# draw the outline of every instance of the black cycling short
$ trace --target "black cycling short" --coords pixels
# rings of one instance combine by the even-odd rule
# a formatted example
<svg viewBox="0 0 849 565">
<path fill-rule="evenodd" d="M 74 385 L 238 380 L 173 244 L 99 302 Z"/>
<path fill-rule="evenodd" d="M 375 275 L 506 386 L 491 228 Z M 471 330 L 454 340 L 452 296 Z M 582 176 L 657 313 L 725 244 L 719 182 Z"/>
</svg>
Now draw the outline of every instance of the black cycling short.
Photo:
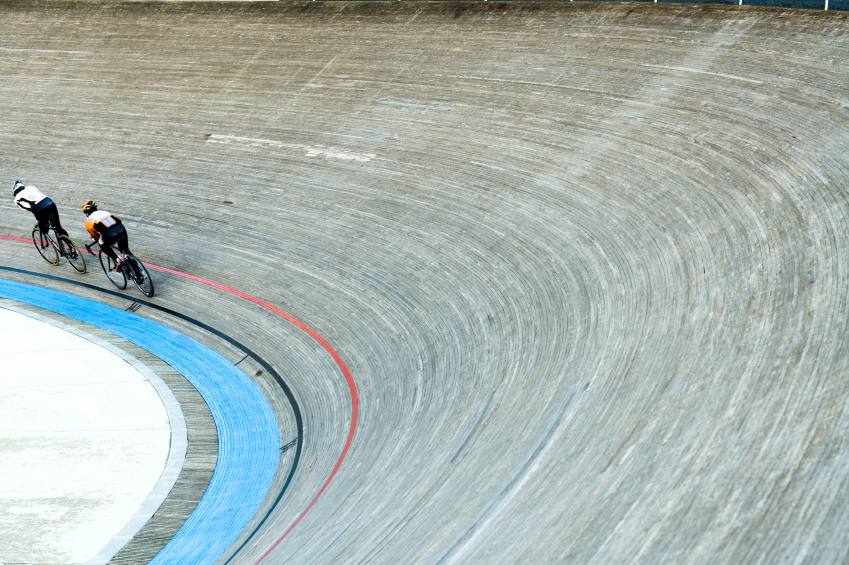
<svg viewBox="0 0 849 565">
<path fill-rule="evenodd" d="M 115 259 L 114 252 L 110 247 L 116 243 L 120 251 L 125 254 L 130 253 L 128 246 L 128 238 L 126 230 L 122 224 L 116 224 L 100 234 L 103 242 L 100 247 L 109 255 Z"/>
<path fill-rule="evenodd" d="M 57 234 L 67 236 L 67 232 L 62 228 L 59 219 L 58 210 L 54 202 L 49 198 L 45 198 L 33 207 L 32 212 L 35 216 L 38 222 L 39 228 L 42 233 L 47 233 L 51 224 L 55 227 Z"/>
</svg>

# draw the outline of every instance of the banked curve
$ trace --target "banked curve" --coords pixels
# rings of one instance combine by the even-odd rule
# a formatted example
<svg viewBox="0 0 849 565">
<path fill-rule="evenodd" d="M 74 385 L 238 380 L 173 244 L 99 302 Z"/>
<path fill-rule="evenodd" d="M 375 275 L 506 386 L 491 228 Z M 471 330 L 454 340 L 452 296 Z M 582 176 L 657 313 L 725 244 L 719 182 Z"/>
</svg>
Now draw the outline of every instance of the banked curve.
<svg viewBox="0 0 849 565">
<path fill-rule="evenodd" d="M 0 279 L 0 296 L 58 313 L 113 333 L 153 353 L 182 373 L 196 388 L 207 403 L 215 421 L 219 440 L 218 462 L 208 487 L 195 510 L 174 537 L 153 560 L 152 564 L 177 563 L 192 564 L 213 562 L 225 551 L 251 519 L 269 487 L 276 470 L 280 445 L 277 425 L 273 412 L 260 391 L 244 374 L 213 350 L 182 334 L 155 322 L 97 302 L 56 291 Z"/>
</svg>

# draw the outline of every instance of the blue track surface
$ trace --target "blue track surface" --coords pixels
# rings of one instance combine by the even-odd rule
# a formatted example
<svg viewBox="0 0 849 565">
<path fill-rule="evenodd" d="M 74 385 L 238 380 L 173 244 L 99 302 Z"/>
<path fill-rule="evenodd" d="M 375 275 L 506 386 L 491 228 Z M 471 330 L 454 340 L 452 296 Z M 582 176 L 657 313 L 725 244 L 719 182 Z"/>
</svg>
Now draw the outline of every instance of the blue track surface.
<svg viewBox="0 0 849 565">
<path fill-rule="evenodd" d="M 224 552 L 250 520 L 264 496 L 276 471 L 280 445 L 277 423 L 269 405 L 256 385 L 228 361 L 212 350 L 176 331 L 141 317 L 100 303 L 59 292 L 0 279 L 0 296 L 58 313 L 113 333 L 153 353 L 182 373 L 196 388 L 208 404 L 217 426 L 219 446 L 217 465 L 207 490 L 193 513 L 166 547 L 150 563 L 154 565 L 173 564 L 211 564 Z"/>
</svg>

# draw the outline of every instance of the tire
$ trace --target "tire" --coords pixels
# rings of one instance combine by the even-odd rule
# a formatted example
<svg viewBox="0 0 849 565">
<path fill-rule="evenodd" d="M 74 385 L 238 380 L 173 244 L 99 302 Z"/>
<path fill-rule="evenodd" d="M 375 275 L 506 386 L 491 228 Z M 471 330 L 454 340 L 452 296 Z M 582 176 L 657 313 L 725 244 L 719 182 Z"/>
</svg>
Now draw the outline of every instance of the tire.
<svg viewBox="0 0 849 565">
<path fill-rule="evenodd" d="M 37 226 L 32 231 L 32 240 L 40 255 L 51 265 L 58 265 L 59 261 L 59 256 L 58 252 L 47 235 L 43 234 Z"/>
<path fill-rule="evenodd" d="M 99 258 L 101 266 L 108 279 L 119 289 L 126 289 L 127 285 L 127 279 L 124 271 L 117 271 L 115 261 L 102 251 L 99 251 Z"/>
<path fill-rule="evenodd" d="M 126 254 L 129 273 L 134 283 L 143 294 L 148 297 L 153 297 L 154 293 L 154 288 L 153 283 L 146 268 L 144 266 L 141 261 L 131 254 Z"/>
<path fill-rule="evenodd" d="M 67 260 L 75 270 L 81 273 L 86 273 L 86 262 L 82 253 L 71 238 L 67 236 L 59 236 L 59 243 Z"/>
</svg>

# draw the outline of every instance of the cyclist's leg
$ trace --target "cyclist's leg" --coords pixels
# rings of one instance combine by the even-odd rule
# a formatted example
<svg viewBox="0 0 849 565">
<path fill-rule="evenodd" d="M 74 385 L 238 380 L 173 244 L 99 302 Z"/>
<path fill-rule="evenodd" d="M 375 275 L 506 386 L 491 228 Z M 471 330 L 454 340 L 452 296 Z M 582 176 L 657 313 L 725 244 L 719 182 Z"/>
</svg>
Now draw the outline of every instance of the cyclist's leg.
<svg viewBox="0 0 849 565">
<path fill-rule="evenodd" d="M 58 209 L 54 203 L 48 206 L 45 210 L 49 213 L 49 221 L 52 222 L 54 228 L 59 236 L 64 236 L 68 237 L 68 233 L 62 228 L 59 217 Z"/>
<path fill-rule="evenodd" d="M 111 245 L 116 244 L 123 255 L 129 253 L 127 246 L 127 241 L 126 230 L 122 225 L 118 224 L 108 229 L 101 237 L 104 243 L 103 245 L 108 246 L 104 251 L 114 259 L 117 265 L 121 265 L 114 253 L 114 249 L 111 249 Z"/>
<path fill-rule="evenodd" d="M 116 235 L 116 242 L 118 247 L 122 253 L 127 254 L 131 253 L 128 246 L 128 235 L 126 229 L 121 225 L 121 230 L 119 234 Z"/>
<path fill-rule="evenodd" d="M 99 243 L 101 251 L 111 258 L 117 265 L 118 259 L 117 255 L 114 250 L 111 246 L 114 241 L 110 241 L 110 238 L 102 237 L 103 243 Z"/>
<path fill-rule="evenodd" d="M 49 206 L 44 208 L 33 210 L 33 214 L 34 214 L 38 223 L 39 230 L 45 235 L 49 233 L 51 215 L 49 211 Z"/>
</svg>

